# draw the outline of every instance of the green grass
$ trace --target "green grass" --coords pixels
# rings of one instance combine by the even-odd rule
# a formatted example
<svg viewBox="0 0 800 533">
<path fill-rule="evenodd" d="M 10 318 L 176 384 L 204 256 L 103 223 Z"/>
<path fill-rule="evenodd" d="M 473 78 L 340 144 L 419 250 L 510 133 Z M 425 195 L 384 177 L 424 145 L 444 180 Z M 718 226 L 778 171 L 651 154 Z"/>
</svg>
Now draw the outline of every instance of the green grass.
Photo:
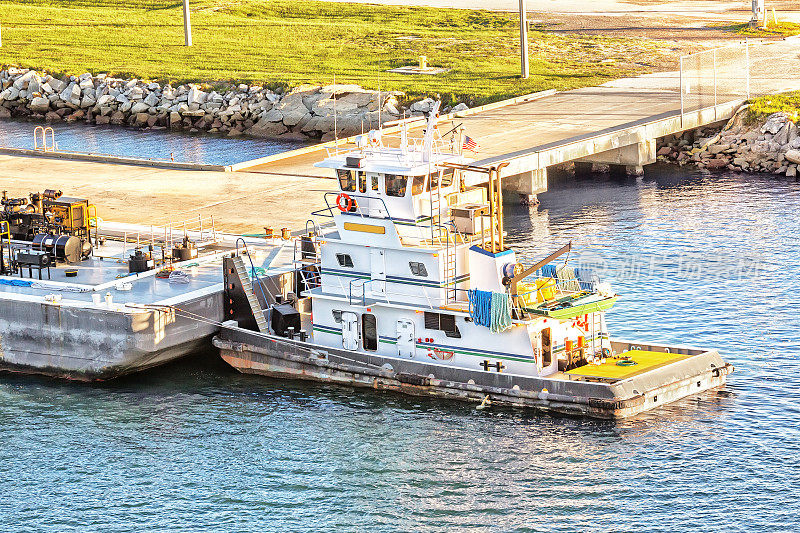
<svg viewBox="0 0 800 533">
<path fill-rule="evenodd" d="M 751 37 L 780 37 L 791 36 L 800 34 L 800 24 L 788 22 L 781 22 L 777 24 L 769 23 L 767 28 L 759 27 L 751 28 L 749 23 L 723 24 L 720 25 L 722 29 L 744 36 Z"/>
<path fill-rule="evenodd" d="M 518 20 L 513 14 L 451 9 L 411 8 L 285 0 L 200 0 L 191 2 L 194 47 L 184 48 L 181 1 L 138 0 L 17 0 L 0 4 L 1 42 L 0 63 L 72 74 L 90 72 L 176 83 L 195 82 L 212 84 L 224 82 L 293 87 L 302 84 L 331 84 L 335 73 L 337 83 L 355 83 L 372 89 L 399 90 L 413 96 L 437 94 L 447 102 L 466 101 L 470 106 L 553 87 L 560 90 L 598 84 L 607 80 L 644 71 L 642 58 L 629 63 L 632 47 L 644 58 L 655 45 L 649 42 L 593 36 L 566 36 L 531 31 L 531 78 L 522 81 L 518 76 Z M 428 56 L 429 65 L 451 68 L 451 72 L 438 76 L 409 76 L 387 73 L 387 69 L 416 63 L 420 55 Z"/>
<path fill-rule="evenodd" d="M 796 123 L 800 117 L 800 91 L 795 91 L 781 94 L 765 96 L 751 100 L 748 110 L 749 114 L 748 118 L 754 121 L 774 113 L 780 112 L 784 112 L 790 115 L 791 119 Z"/>
</svg>

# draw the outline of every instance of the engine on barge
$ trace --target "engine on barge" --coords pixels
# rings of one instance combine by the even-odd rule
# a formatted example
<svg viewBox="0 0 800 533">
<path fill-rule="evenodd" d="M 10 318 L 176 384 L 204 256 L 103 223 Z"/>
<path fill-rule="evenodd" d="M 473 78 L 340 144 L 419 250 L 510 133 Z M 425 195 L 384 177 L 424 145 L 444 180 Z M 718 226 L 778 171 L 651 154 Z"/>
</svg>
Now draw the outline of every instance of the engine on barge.
<svg viewBox="0 0 800 533">
<path fill-rule="evenodd" d="M 48 189 L 42 192 L 34 192 L 25 197 L 10 198 L 4 190 L 0 202 L 0 274 L 13 275 L 25 268 L 42 270 L 58 262 L 77 263 L 89 257 L 98 241 L 98 234 L 92 235 L 92 225 L 96 225 L 96 208 L 86 199 L 67 197 L 60 190 Z"/>
</svg>

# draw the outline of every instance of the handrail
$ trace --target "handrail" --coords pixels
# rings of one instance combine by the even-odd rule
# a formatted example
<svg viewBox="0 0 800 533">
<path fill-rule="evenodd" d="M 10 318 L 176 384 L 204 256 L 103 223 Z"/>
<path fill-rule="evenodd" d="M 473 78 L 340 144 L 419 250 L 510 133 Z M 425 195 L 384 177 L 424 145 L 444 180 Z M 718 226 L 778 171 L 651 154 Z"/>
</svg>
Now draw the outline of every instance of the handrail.
<svg viewBox="0 0 800 533">
<path fill-rule="evenodd" d="M 268 305 L 269 301 L 265 295 L 263 285 L 260 279 L 257 274 L 245 240 L 243 237 L 239 237 L 235 242 L 236 250 L 236 256 L 241 256 L 239 249 L 239 241 L 242 242 L 245 255 L 247 255 L 251 268 L 252 277 L 257 281 L 260 291 L 266 305 Z"/>
<path fill-rule="evenodd" d="M 326 208 L 312 212 L 312 216 L 321 216 L 329 218 L 335 218 L 334 206 L 329 203 L 328 198 L 332 196 L 337 196 L 341 193 L 339 192 L 330 191 L 323 194 L 323 198 L 326 204 Z M 360 198 L 370 201 L 380 201 L 387 216 L 382 219 L 394 220 L 383 198 L 369 196 L 347 192 L 348 196 L 356 200 Z M 362 207 L 358 205 L 358 201 L 356 201 L 354 214 L 357 213 L 362 218 L 376 218 L 374 217 L 365 216 L 363 212 L 361 212 Z M 338 207 L 336 211 L 340 211 Z M 325 214 L 326 210 L 328 214 Z"/>
</svg>

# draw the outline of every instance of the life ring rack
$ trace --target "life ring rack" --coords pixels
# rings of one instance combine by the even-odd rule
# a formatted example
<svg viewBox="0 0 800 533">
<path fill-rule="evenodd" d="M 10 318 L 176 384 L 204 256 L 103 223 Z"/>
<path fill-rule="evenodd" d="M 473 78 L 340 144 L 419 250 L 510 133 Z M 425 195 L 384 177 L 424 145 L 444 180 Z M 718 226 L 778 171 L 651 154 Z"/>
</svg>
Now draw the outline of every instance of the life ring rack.
<svg viewBox="0 0 800 533">
<path fill-rule="evenodd" d="M 342 192 L 337 195 L 336 200 L 336 204 L 341 212 L 350 212 L 354 211 L 357 206 L 357 204 L 353 198 L 344 192 Z"/>
</svg>

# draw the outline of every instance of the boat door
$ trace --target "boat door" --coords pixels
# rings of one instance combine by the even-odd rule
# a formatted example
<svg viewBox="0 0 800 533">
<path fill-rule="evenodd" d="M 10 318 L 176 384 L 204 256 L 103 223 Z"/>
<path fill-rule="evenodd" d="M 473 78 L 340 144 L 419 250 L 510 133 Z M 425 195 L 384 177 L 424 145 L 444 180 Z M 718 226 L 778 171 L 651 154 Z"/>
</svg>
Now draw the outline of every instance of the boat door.
<svg viewBox="0 0 800 533">
<path fill-rule="evenodd" d="M 548 369 L 552 364 L 552 345 L 551 328 L 546 328 L 541 331 L 541 357 L 539 363 L 540 369 Z"/>
<path fill-rule="evenodd" d="M 369 216 L 379 218 L 385 218 L 387 215 L 386 207 L 382 200 L 381 183 L 381 174 L 368 171 L 365 175 L 364 194 L 369 197 L 367 209 Z"/>
<path fill-rule="evenodd" d="M 385 254 L 385 250 L 381 249 L 371 248 L 370 251 L 371 278 L 370 289 L 373 296 L 380 297 L 384 297 L 386 294 L 386 277 Z"/>
<path fill-rule="evenodd" d="M 346 312 L 342 312 L 342 319 L 341 323 L 342 331 L 342 340 L 343 348 L 349 350 L 358 350 L 358 318 L 356 313 L 344 311 Z"/>
<path fill-rule="evenodd" d="M 397 322 L 397 348 L 399 357 L 406 357 L 413 358 L 416 352 L 415 339 L 415 332 L 414 323 L 408 319 L 399 319 Z"/>
</svg>

